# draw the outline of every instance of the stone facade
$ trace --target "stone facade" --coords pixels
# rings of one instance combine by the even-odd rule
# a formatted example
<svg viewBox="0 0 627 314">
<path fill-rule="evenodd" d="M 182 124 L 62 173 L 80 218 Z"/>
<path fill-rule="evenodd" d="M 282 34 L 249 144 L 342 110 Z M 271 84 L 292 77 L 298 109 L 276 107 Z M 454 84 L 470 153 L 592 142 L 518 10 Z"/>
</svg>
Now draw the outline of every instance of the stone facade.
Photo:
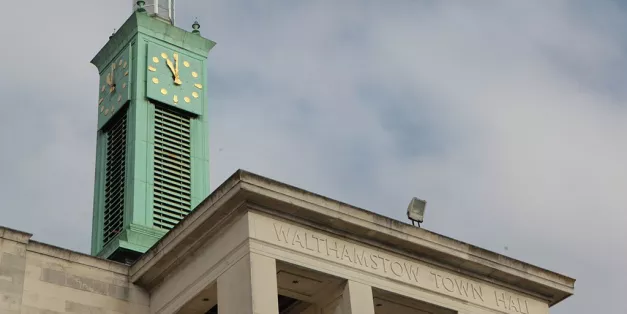
<svg viewBox="0 0 627 314">
<path fill-rule="evenodd" d="M 30 240 L 31 234 L 0 227 L 0 314 L 49 314 L 72 313 L 108 314 L 129 313 L 149 313 L 149 296 L 144 290 L 128 283 L 128 266 L 36 242 Z"/>
<path fill-rule="evenodd" d="M 243 171 L 238 171 L 203 202 L 186 218 L 132 265 L 125 265 L 69 251 L 32 241 L 29 234 L 4 228 L 0 230 L 0 313 L 76 313 L 201 314 L 210 313 L 231 314 L 403 314 L 502 313 L 547 314 L 551 306 L 573 294 L 574 279 L 354 207 Z"/>
</svg>

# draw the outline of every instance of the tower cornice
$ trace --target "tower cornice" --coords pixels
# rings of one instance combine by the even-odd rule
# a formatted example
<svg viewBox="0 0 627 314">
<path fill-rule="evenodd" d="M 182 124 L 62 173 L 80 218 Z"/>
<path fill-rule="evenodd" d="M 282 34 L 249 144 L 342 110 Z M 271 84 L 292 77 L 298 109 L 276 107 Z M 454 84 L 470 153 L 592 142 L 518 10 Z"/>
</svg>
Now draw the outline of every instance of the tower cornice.
<svg viewBox="0 0 627 314">
<path fill-rule="evenodd" d="M 216 45 L 216 43 L 197 34 L 172 25 L 150 16 L 145 12 L 134 12 L 101 49 L 90 62 L 96 66 L 100 72 L 111 62 L 113 58 L 139 34 L 143 34 L 155 39 L 162 41 L 180 48 L 204 58 L 208 55 L 209 51 Z"/>
</svg>

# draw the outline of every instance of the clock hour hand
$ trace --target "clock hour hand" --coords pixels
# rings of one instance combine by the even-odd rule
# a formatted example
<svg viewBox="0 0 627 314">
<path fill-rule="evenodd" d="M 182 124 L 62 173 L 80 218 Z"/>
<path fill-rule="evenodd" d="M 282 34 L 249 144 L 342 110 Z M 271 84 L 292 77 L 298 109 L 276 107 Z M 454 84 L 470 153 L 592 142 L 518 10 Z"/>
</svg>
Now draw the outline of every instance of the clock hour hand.
<svg viewBox="0 0 627 314">
<path fill-rule="evenodd" d="M 172 63 L 169 59 L 166 59 L 166 62 L 173 75 L 176 75 L 176 72 Z"/>
<path fill-rule="evenodd" d="M 172 62 L 168 59 L 166 59 L 166 62 L 172 73 L 173 74 L 174 82 L 176 85 L 180 85 L 181 83 L 181 82 L 178 76 L 178 71 L 174 66 Z M 178 64 L 178 57 L 176 54 L 175 59 L 177 62 L 177 66 Z"/>
<path fill-rule="evenodd" d="M 108 76 L 107 77 L 107 83 L 109 84 L 110 88 L 110 93 L 112 93 L 115 89 L 115 85 L 113 80 L 114 76 L 114 72 L 113 67 L 112 69 Z"/>
</svg>

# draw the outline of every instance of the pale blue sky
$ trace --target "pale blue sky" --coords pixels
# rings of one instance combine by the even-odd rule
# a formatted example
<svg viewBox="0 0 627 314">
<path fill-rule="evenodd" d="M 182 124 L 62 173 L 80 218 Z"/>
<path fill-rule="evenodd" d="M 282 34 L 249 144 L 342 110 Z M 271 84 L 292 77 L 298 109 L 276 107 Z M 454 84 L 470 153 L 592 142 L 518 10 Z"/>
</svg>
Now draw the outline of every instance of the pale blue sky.
<svg viewBox="0 0 627 314">
<path fill-rule="evenodd" d="M 209 77 L 212 189 L 241 168 L 401 220 L 412 196 L 428 199 L 425 228 L 577 278 L 576 295 L 553 309 L 557 314 L 627 313 L 625 298 L 627 277 L 627 209 L 627 94 L 624 87 L 627 82 L 627 12 L 614 1 L 462 1 L 305 1 L 178 0 L 178 25 L 189 30 L 195 16 L 199 18 L 202 34 L 218 43 L 209 56 Z M 55 1 L 12 1 L 0 21 L 0 73 L 2 108 L 0 127 L 0 224 L 33 233 L 34 239 L 83 252 L 89 251 L 94 165 L 98 71 L 88 62 L 130 14 L 131 0 L 83 1 L 75 0 Z"/>
</svg>

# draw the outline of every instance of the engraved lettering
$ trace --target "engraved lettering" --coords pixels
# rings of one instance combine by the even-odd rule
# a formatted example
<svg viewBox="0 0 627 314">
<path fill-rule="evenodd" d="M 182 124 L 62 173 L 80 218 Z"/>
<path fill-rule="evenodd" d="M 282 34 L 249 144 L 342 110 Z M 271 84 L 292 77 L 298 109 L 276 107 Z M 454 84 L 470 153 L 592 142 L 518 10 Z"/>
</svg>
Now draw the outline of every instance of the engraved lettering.
<svg viewBox="0 0 627 314">
<path fill-rule="evenodd" d="M 310 247 L 310 243 L 314 242 L 314 241 L 309 241 L 310 237 L 306 236 L 309 234 L 306 232 L 305 233 L 305 245 L 308 250 L 315 251 L 314 247 Z M 313 235 L 311 235 L 311 238 L 313 238 Z M 315 241 L 315 243 L 317 243 L 317 241 Z"/>
<path fill-rule="evenodd" d="M 452 279 L 447 277 L 444 277 L 442 281 L 443 285 L 443 286 L 446 290 L 450 292 L 454 292 L 454 284 Z M 447 284 L 448 282 L 448 286 Z"/>
<path fill-rule="evenodd" d="M 391 268 L 392 271 L 396 276 L 401 277 L 403 274 L 403 268 L 401 264 L 399 262 L 395 261 L 393 263 L 392 261 Z"/>
<path fill-rule="evenodd" d="M 459 293 L 461 295 L 468 297 L 468 287 L 469 283 L 461 280 L 456 279 L 454 280 Z"/>
<path fill-rule="evenodd" d="M 438 275 L 432 272 L 429 273 L 434 277 L 434 281 L 436 285 L 436 288 L 440 289 L 438 288 L 440 288 L 437 278 L 438 280 Z"/>
<path fill-rule="evenodd" d="M 313 234 L 312 233 L 311 237 L 316 240 L 317 247 L 317 251 L 318 253 L 322 253 L 320 249 L 320 241 L 324 239 L 322 239 L 318 238 L 318 237 Z"/>
<path fill-rule="evenodd" d="M 448 292 L 458 294 L 463 297 L 470 298 L 476 300 L 480 300 L 481 302 L 485 302 L 483 295 L 482 288 L 479 284 L 469 281 L 462 279 L 454 278 L 439 274 L 435 272 L 429 272 L 433 277 L 435 283 L 435 287 L 438 289 L 442 288 Z"/>
<path fill-rule="evenodd" d="M 497 307 L 500 307 L 507 308 L 507 304 L 505 301 L 505 297 L 504 293 L 500 293 L 500 296 L 499 294 L 496 290 L 495 293 L 496 303 Z"/>
<path fill-rule="evenodd" d="M 373 254 L 369 256 L 371 257 L 370 258 L 372 262 L 371 268 L 373 268 L 375 270 L 379 268 L 379 266 L 377 262 L 377 260 L 378 256 Z"/>
<path fill-rule="evenodd" d="M 332 248 L 330 244 L 331 240 L 327 240 L 327 255 L 330 256 L 330 252 L 328 251 L 334 251 L 337 259 L 338 257 L 339 259 L 339 253 L 337 247 L 337 242 L 335 241 L 331 241 L 333 242 L 333 246 Z"/>
<path fill-rule="evenodd" d="M 418 268 L 411 264 L 407 265 L 409 264 L 405 262 L 404 264 L 405 268 L 405 272 L 407 273 L 408 278 L 410 281 L 413 280 L 417 282 L 418 282 Z"/>
<path fill-rule="evenodd" d="M 305 246 L 303 242 L 302 235 L 297 229 L 294 235 L 292 242 L 292 246 L 293 245 L 296 243 L 297 243 L 302 247 L 300 248 L 305 248 Z"/>
<path fill-rule="evenodd" d="M 519 313 L 520 313 L 516 300 L 514 300 L 514 299 L 510 297 L 509 299 L 510 303 L 510 310 L 513 310 Z"/>
<path fill-rule="evenodd" d="M 496 307 L 501 308 L 508 310 L 513 313 L 529 314 L 529 312 L 527 300 L 522 300 L 519 298 L 512 295 L 501 292 L 495 290 Z"/>
<path fill-rule="evenodd" d="M 529 314 L 529 312 L 527 300 L 525 300 L 521 301 L 519 297 L 518 299 L 520 311 L 520 313 L 525 314 Z M 523 306 L 524 304 L 524 308 Z"/>
<path fill-rule="evenodd" d="M 416 284 L 422 288 L 428 289 L 469 301 L 475 302 L 506 313 L 517 314 L 531 314 L 529 310 L 533 311 L 534 301 L 528 300 L 521 296 L 498 289 L 489 284 L 484 285 L 446 271 L 440 271 L 435 268 L 420 264 L 414 264 L 411 260 L 402 258 L 390 253 L 390 255 L 376 249 L 372 249 L 343 240 L 317 233 L 310 230 L 272 221 L 274 229 L 274 237 L 269 230 L 264 234 L 267 240 L 276 241 L 283 245 L 290 245 L 296 250 L 310 254 L 317 252 L 320 257 L 347 265 L 364 269 L 392 278 L 397 278 L 409 283 Z M 94 290 L 96 284 L 82 278 L 67 278 L 67 286 L 83 290 Z M 493 292 L 495 296 L 494 302 L 490 296 Z"/>
<path fill-rule="evenodd" d="M 342 252 L 342 256 L 341 259 L 344 259 L 346 256 L 350 262 L 353 262 L 353 258 L 351 257 L 347 248 L 347 245 L 344 245 L 343 248 Z"/>
<path fill-rule="evenodd" d="M 477 300 L 478 297 L 482 302 L 484 301 L 482 293 L 481 287 L 472 283 L 468 281 L 465 281 L 461 279 L 454 279 L 455 285 L 457 289 L 457 290 L 461 296 L 471 297 L 476 300 Z M 470 289 L 470 294 L 469 292 Z"/>
<path fill-rule="evenodd" d="M 483 294 L 481 286 L 472 284 L 471 285 L 473 293 L 473 298 L 476 299 L 477 299 L 478 296 L 483 303 L 484 301 Z"/>
<path fill-rule="evenodd" d="M 390 260 L 387 258 L 379 256 L 381 259 L 383 263 L 384 272 L 387 273 L 388 269 L 388 267 Z M 386 263 L 387 261 L 387 265 Z"/>
<path fill-rule="evenodd" d="M 368 263 L 366 257 L 366 252 L 362 250 L 361 253 L 361 255 L 359 254 L 357 249 L 355 247 L 354 251 L 355 261 L 356 265 L 358 263 L 363 266 L 368 267 Z"/>
<path fill-rule="evenodd" d="M 283 237 L 283 241 L 287 243 L 289 243 L 288 239 L 289 231 L 289 227 L 286 231 L 281 224 L 280 226 L 279 224 L 278 228 L 276 223 L 275 222 L 274 227 L 277 238 L 278 241 L 281 242 L 281 234 Z"/>
</svg>

